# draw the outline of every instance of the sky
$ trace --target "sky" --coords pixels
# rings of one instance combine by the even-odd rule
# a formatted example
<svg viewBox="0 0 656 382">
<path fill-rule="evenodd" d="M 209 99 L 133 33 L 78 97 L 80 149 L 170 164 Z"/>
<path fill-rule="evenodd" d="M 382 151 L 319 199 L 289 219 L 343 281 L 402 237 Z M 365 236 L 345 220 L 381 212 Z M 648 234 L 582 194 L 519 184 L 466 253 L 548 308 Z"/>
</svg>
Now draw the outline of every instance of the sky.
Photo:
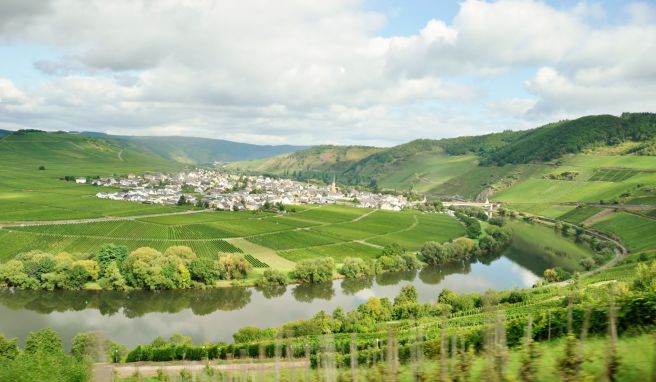
<svg viewBox="0 0 656 382">
<path fill-rule="evenodd" d="M 593 114 L 656 111 L 656 1 L 476 0 L 325 0 L 234 0 L 1 0 L 0 5 L 0 129 L 34 128 L 43 130 L 88 131 L 133 135 L 184 135 L 262 144 L 353 144 L 389 146 L 420 138 L 439 138 L 532 128 L 551 122 Z"/>
</svg>

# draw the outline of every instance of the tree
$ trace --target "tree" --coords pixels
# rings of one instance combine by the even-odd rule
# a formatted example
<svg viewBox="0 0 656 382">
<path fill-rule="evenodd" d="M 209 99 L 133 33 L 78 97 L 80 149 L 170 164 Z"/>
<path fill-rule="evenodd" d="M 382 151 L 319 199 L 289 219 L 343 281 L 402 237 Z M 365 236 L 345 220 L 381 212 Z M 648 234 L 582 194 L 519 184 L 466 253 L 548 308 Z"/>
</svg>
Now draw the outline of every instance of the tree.
<svg viewBox="0 0 656 382">
<path fill-rule="evenodd" d="M 496 251 L 499 247 L 499 245 L 497 241 L 491 236 L 489 235 L 484 237 L 479 240 L 479 248 L 485 252 L 488 253 L 492 253 Z"/>
<path fill-rule="evenodd" d="M 347 278 L 361 278 L 368 277 L 373 275 L 373 270 L 371 266 L 361 258 L 347 258 L 343 260 L 343 264 L 339 272 Z"/>
<path fill-rule="evenodd" d="M 581 259 L 579 263 L 583 269 L 584 268 L 586 270 L 591 270 L 596 264 L 596 263 L 593 258 L 587 257 L 582 259 Z"/>
<path fill-rule="evenodd" d="M 104 272 L 105 276 L 100 280 L 100 285 L 104 288 L 113 290 L 122 291 L 126 289 L 127 285 L 125 280 L 118 267 L 117 263 L 114 261 L 112 261 Z"/>
<path fill-rule="evenodd" d="M 127 257 L 129 252 L 127 247 L 114 245 L 115 244 L 104 244 L 100 249 L 94 256 L 95 259 L 100 269 L 99 273 L 99 277 L 105 277 L 105 273 L 109 265 L 113 262 L 120 268 L 122 267 L 123 263 Z"/>
<path fill-rule="evenodd" d="M 179 258 L 185 262 L 185 264 L 190 264 L 194 260 L 199 257 L 194 253 L 192 249 L 187 246 L 172 246 L 167 249 L 164 253 L 165 256 L 171 256 Z"/>
<path fill-rule="evenodd" d="M 418 297 L 416 288 L 412 284 L 407 284 L 402 287 L 400 291 L 398 296 L 394 299 L 394 305 L 413 304 L 418 304 Z"/>
<path fill-rule="evenodd" d="M 321 258 L 309 260 L 302 260 L 295 265 L 294 276 L 300 283 L 318 283 L 332 280 L 334 269 L 334 262 L 332 258 L 328 257 L 326 258 Z"/>
<path fill-rule="evenodd" d="M 38 280 L 27 275 L 22 262 L 14 259 L 15 260 L 10 260 L 3 264 L 0 264 L 0 284 L 3 284 L 7 286 L 14 286 L 27 289 L 37 288 L 39 284 Z"/>
<path fill-rule="evenodd" d="M 36 332 L 29 333 L 26 340 L 25 352 L 30 353 L 36 353 L 41 352 L 49 354 L 62 353 L 63 351 L 61 339 L 55 331 L 49 328 L 45 328 Z"/>
<path fill-rule="evenodd" d="M 73 290 L 78 290 L 83 288 L 90 276 L 86 270 L 82 265 L 75 265 L 72 269 L 68 270 L 63 279 L 62 286 L 64 289 Z"/>
<path fill-rule="evenodd" d="M 45 171 L 46 169 L 46 167 L 42 165 L 38 167 L 38 170 L 41 171 Z"/>
<path fill-rule="evenodd" d="M 256 281 L 256 286 L 283 286 L 287 284 L 287 278 L 281 271 L 274 269 L 267 268 L 264 272 L 262 277 Z"/>
<path fill-rule="evenodd" d="M 395 243 L 387 245 L 383 248 L 383 249 L 380 256 L 399 256 L 405 253 L 405 249 L 402 248 L 399 244 Z"/>
<path fill-rule="evenodd" d="M 89 356 L 92 361 L 96 361 L 100 359 L 99 349 L 100 343 L 99 338 L 97 333 L 93 332 L 82 332 L 84 333 L 79 333 L 72 339 L 71 350 L 71 354 L 77 358 L 82 359 Z"/>
<path fill-rule="evenodd" d="M 179 206 L 183 206 L 187 204 L 187 201 L 184 195 L 181 195 L 178 200 L 176 204 Z"/>
<path fill-rule="evenodd" d="M 220 273 L 217 268 L 218 266 L 217 261 L 213 260 L 208 257 L 200 257 L 191 261 L 189 268 L 192 280 L 203 283 L 207 285 L 213 285 L 220 275 Z"/>
<path fill-rule="evenodd" d="M 227 280 L 240 279 L 245 278 L 252 269 L 252 267 L 242 256 L 235 254 L 229 253 L 221 256 L 218 261 L 219 269 L 223 278 Z"/>
<path fill-rule="evenodd" d="M 447 247 L 438 242 L 432 242 L 432 241 L 424 244 L 420 252 L 421 260 L 425 262 L 430 265 L 440 265 L 445 263 L 450 260 L 450 253 Z"/>
<path fill-rule="evenodd" d="M 550 269 L 545 269 L 544 273 L 543 271 L 543 276 L 546 281 L 550 282 L 554 282 L 558 280 L 558 275 L 554 269 L 552 268 L 548 268 Z"/>
</svg>

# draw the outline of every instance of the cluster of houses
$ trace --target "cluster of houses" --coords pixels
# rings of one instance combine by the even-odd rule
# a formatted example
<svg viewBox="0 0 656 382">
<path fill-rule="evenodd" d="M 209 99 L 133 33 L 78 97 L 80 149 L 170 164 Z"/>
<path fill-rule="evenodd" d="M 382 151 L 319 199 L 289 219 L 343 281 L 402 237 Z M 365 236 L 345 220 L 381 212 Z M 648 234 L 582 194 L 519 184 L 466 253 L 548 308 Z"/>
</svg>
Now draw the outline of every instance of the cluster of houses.
<svg viewBox="0 0 656 382">
<path fill-rule="evenodd" d="M 171 174 L 162 174 L 130 175 L 124 178 L 99 178 L 89 182 L 95 185 L 122 189 L 117 192 L 100 192 L 95 195 L 100 198 L 155 204 L 177 204 L 184 201 L 222 210 L 257 210 L 267 205 L 284 204 L 342 204 L 365 208 L 375 208 L 398 211 L 412 205 L 404 196 L 379 194 L 355 190 L 341 191 L 334 182 L 330 185 L 319 185 L 284 179 L 279 179 L 263 176 L 249 176 L 225 173 L 215 169 L 196 169 L 190 171 Z"/>
</svg>

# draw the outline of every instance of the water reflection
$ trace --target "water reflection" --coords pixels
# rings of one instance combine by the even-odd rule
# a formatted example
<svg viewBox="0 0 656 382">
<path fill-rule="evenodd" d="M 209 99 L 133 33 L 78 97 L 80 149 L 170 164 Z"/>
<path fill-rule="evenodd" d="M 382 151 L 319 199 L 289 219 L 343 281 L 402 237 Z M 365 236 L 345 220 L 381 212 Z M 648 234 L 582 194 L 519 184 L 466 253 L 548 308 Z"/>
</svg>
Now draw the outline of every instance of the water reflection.
<svg viewBox="0 0 656 382">
<path fill-rule="evenodd" d="M 462 293 L 481 292 L 491 288 L 504 289 L 515 287 L 530 287 L 538 278 L 530 269 L 505 257 L 496 257 L 473 263 L 453 263 L 437 268 L 425 268 L 420 271 L 387 274 L 368 279 L 335 281 L 316 285 L 297 285 L 260 288 L 235 288 L 181 291 L 120 293 L 91 291 L 73 292 L 60 291 L 50 292 L 0 290 L 0 334 L 24 339 L 27 333 L 47 326 L 59 331 L 66 343 L 79 331 L 102 330 L 108 337 L 131 346 L 149 341 L 156 336 L 167 337 L 176 332 L 191 336 L 196 341 L 229 341 L 236 330 L 247 325 L 263 327 L 280 325 L 286 322 L 310 317 L 321 310 L 331 312 L 338 307 L 350 311 L 371 297 L 395 297 L 403 285 L 412 284 L 417 288 L 419 300 L 423 302 L 435 301 L 443 287 Z"/>
<path fill-rule="evenodd" d="M 333 282 L 324 282 L 326 283 L 306 284 L 301 284 L 294 286 L 292 290 L 292 294 L 296 300 L 300 302 L 309 303 L 315 299 L 330 300 L 335 296 L 335 290 L 333 287 Z"/>
</svg>

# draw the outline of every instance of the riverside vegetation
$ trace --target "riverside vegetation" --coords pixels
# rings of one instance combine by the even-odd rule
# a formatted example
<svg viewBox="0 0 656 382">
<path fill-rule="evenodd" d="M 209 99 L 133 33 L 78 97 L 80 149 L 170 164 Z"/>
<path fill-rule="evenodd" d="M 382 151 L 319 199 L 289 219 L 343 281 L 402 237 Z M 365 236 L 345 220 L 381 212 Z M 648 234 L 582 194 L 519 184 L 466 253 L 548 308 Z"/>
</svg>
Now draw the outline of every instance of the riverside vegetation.
<svg viewBox="0 0 656 382">
<path fill-rule="evenodd" d="M 141 247 L 129 252 L 126 247 L 106 243 L 94 254 L 83 256 L 62 252 L 55 255 L 40 250 L 23 253 L 0 265 L 0 285 L 28 289 L 56 290 L 103 289 L 121 291 L 131 289 L 155 290 L 201 288 L 216 285 L 220 280 L 234 282 L 248 278 L 257 262 L 254 258 L 235 253 L 225 253 L 214 256 L 198 256 L 191 248 L 184 246 L 173 246 L 162 252 L 148 247 Z M 396 243 L 385 246 L 376 257 L 365 259 L 354 257 L 345 257 L 338 268 L 332 257 L 322 257 L 298 261 L 290 272 L 266 268 L 262 274 L 250 282 L 260 286 L 286 284 L 290 282 L 317 283 L 333 280 L 336 272 L 347 278 L 361 278 L 389 272 L 408 271 L 420 268 L 424 264 L 437 266 L 454 261 L 467 261 L 478 256 L 497 253 L 505 248 L 512 239 L 512 230 L 506 227 L 504 218 L 487 219 L 487 215 L 475 208 L 457 208 L 455 215 L 463 224 L 469 237 L 461 237 L 446 243 L 430 241 L 425 243 L 416 254 L 408 251 Z M 613 254 L 613 244 L 585 234 L 582 228 L 573 229 L 569 224 L 556 223 L 554 229 L 565 236 L 571 231 L 577 242 L 586 242 L 595 255 L 591 257 L 583 257 L 574 269 L 583 268 L 588 270 L 608 260 Z M 559 267 L 544 273 L 548 281 L 565 280 L 571 274 Z M 487 227 L 483 230 L 478 219 L 483 219 Z"/>
</svg>

